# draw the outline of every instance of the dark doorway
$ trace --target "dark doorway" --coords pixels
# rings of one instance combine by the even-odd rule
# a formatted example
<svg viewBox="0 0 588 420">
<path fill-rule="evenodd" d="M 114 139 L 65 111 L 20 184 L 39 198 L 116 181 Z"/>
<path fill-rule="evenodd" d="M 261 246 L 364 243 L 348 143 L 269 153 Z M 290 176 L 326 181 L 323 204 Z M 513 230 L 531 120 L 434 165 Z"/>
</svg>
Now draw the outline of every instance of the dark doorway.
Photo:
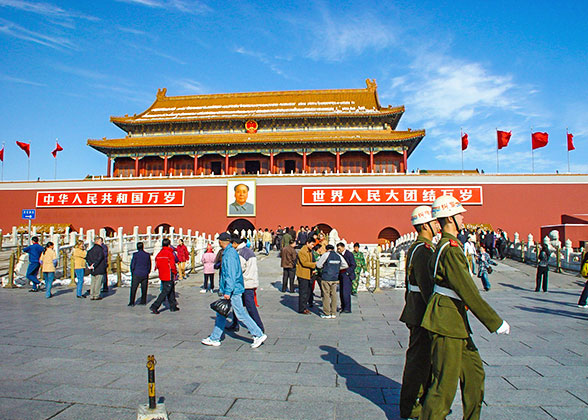
<svg viewBox="0 0 588 420">
<path fill-rule="evenodd" d="M 159 233 L 159 228 L 162 227 L 163 229 L 163 234 L 168 234 L 170 230 L 171 225 L 166 223 L 163 223 L 155 227 L 155 229 L 154 233 L 157 234 Z"/>
<path fill-rule="evenodd" d="M 393 242 L 397 240 L 400 236 L 399 232 L 395 229 L 391 227 L 387 227 L 380 231 L 378 235 L 378 244 L 382 245 L 384 244 Z"/>
<path fill-rule="evenodd" d="M 245 173 L 248 174 L 257 174 L 260 170 L 260 161 L 256 160 L 247 160 L 249 161 L 245 161 Z"/>
<path fill-rule="evenodd" d="M 251 230 L 253 232 L 255 229 L 254 225 L 249 221 L 245 219 L 236 219 L 229 224 L 226 230 L 232 234 L 236 229 L 240 234 L 243 229 L 247 232 L 247 230 Z"/>
<path fill-rule="evenodd" d="M 103 228 L 105 231 L 105 236 L 109 238 L 111 238 L 115 236 L 116 232 L 112 227 L 106 226 Z"/>
<path fill-rule="evenodd" d="M 296 172 L 296 161 L 294 160 L 285 160 L 285 173 L 288 174 L 292 172 Z"/>
<path fill-rule="evenodd" d="M 331 232 L 332 228 L 330 225 L 323 223 L 319 223 L 317 226 L 321 232 L 322 231 L 324 234 L 328 234 Z"/>
<path fill-rule="evenodd" d="M 211 172 L 217 175 L 221 174 L 222 172 L 222 162 L 218 161 L 213 161 L 210 163 L 211 171 Z"/>
</svg>

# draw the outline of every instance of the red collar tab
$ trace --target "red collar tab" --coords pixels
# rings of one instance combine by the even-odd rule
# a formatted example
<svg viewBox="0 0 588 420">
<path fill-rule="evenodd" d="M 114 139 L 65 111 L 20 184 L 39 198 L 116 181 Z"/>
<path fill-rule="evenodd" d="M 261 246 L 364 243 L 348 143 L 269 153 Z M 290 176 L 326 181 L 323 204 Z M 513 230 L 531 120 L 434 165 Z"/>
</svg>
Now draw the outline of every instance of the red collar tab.
<svg viewBox="0 0 588 420">
<path fill-rule="evenodd" d="M 459 247 L 459 243 L 456 241 L 452 239 L 449 240 L 451 246 L 455 247 Z"/>
</svg>

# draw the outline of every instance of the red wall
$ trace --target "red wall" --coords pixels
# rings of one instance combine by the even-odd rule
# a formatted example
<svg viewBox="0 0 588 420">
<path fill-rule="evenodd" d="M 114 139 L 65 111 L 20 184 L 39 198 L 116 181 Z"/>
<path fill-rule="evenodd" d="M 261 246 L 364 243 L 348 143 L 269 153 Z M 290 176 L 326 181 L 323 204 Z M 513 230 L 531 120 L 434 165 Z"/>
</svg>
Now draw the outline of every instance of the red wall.
<svg viewBox="0 0 588 420">
<path fill-rule="evenodd" d="M 379 231 L 389 226 L 398 230 L 401 234 L 411 231 L 409 219 L 413 206 L 301 206 L 301 185 L 261 185 L 257 183 L 257 216 L 245 218 L 258 227 L 275 228 L 278 224 L 299 226 L 325 223 L 338 230 L 341 237 L 349 241 L 376 243 Z M 560 224 L 561 214 L 586 214 L 588 209 L 588 183 L 536 184 L 490 184 L 476 183 L 483 186 L 484 206 L 467 206 L 466 223 L 489 223 L 495 228 L 501 228 L 507 231 L 512 239 L 516 230 L 524 240 L 530 232 L 538 239 L 541 225 Z M 179 228 L 196 230 L 210 234 L 224 230 L 235 218 L 226 217 L 226 185 L 212 186 L 178 186 L 186 189 L 184 207 L 153 208 L 97 208 L 37 209 L 37 218 L 34 223 L 69 223 L 77 229 L 99 229 L 106 226 L 114 228 L 121 226 L 129 233 L 136 224 L 143 233 L 147 225 L 156 226 L 164 222 Z M 24 224 L 20 210 L 35 207 L 36 190 L 7 190 L 0 184 L 0 226 L 6 234 L 13 226 Z M 117 188 L 115 184 L 106 186 L 102 183 L 95 186 L 88 182 L 85 187 L 94 189 Z M 133 181 L 134 188 L 148 187 L 139 181 Z M 54 189 L 38 183 L 40 191 Z M 62 181 L 55 189 L 67 188 Z M 320 177 L 314 184 L 307 183 L 303 185 L 320 185 Z"/>
</svg>

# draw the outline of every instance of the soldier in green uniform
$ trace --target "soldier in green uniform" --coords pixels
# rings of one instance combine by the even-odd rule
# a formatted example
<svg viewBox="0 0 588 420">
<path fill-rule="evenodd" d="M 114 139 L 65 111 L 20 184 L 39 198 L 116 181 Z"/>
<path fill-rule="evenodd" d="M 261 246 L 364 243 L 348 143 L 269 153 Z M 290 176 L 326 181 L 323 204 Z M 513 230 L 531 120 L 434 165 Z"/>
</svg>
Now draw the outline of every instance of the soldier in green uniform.
<svg viewBox="0 0 588 420">
<path fill-rule="evenodd" d="M 356 264 L 355 271 L 355 278 L 352 282 L 351 294 L 356 296 L 359 283 L 360 277 L 362 271 L 367 271 L 367 266 L 364 255 L 360 250 L 360 246 L 359 242 L 354 244 L 353 256 Z"/>
<path fill-rule="evenodd" d="M 479 419 L 484 393 L 484 372 L 482 361 L 471 337 L 471 330 L 466 311 L 471 311 L 489 331 L 499 334 L 509 334 L 510 328 L 482 298 L 470 274 L 466 257 L 457 236 L 459 230 L 463 224 L 463 213 L 466 211 L 458 200 L 451 196 L 442 196 L 435 200 L 432 207 L 432 214 L 440 223 L 442 230 L 442 237 L 430 262 L 430 270 L 435 283 L 432 295 L 428 303 L 421 326 L 431 332 L 431 347 L 432 381 L 422 408 L 420 420 L 444 420 L 450 411 L 459 381 L 461 385 L 463 412 L 463 419 L 469 420 Z"/>
<path fill-rule="evenodd" d="M 430 353 L 430 339 L 429 332 L 420 326 L 429 299 L 433 291 L 433 281 L 429 272 L 429 261 L 434 252 L 433 238 L 439 231 L 439 225 L 432 216 L 431 208 L 427 206 L 419 206 L 412 211 L 411 222 L 418 234 L 416 241 L 410 247 L 406 255 L 405 278 L 406 285 L 405 304 L 400 320 L 406 324 L 410 331 L 409 341 L 402 381 L 399 406 L 401 418 L 418 418 L 421 411 L 421 406 L 430 383 L 431 374 Z"/>
</svg>

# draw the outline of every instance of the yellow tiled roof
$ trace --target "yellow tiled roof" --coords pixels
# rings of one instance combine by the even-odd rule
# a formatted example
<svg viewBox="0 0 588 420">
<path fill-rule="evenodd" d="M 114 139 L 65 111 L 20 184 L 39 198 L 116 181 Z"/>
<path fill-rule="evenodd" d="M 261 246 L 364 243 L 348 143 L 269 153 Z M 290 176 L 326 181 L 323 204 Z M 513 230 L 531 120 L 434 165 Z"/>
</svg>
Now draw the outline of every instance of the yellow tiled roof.
<svg viewBox="0 0 588 420">
<path fill-rule="evenodd" d="M 401 141 L 425 137 L 425 130 L 407 131 L 379 130 L 338 130 L 320 131 L 265 132 L 252 134 L 244 133 L 204 134 L 148 136 L 135 136 L 116 139 L 88 140 L 87 144 L 97 149 L 108 149 L 131 148 L 200 145 L 226 145 L 230 144 L 237 145 L 244 145 L 248 143 L 257 143 L 272 144 L 289 143 L 338 142 L 393 141 Z"/>
<path fill-rule="evenodd" d="M 396 114 L 404 112 L 404 106 L 382 108 L 377 97 L 377 86 L 375 80 L 366 79 L 366 89 L 316 90 L 238 93 L 183 96 L 168 97 L 166 88 L 158 90 L 155 102 L 145 111 L 137 115 L 120 117 L 111 117 L 111 121 L 116 124 L 147 124 L 151 123 L 238 119 L 253 119 L 294 117 L 361 116 Z"/>
</svg>

